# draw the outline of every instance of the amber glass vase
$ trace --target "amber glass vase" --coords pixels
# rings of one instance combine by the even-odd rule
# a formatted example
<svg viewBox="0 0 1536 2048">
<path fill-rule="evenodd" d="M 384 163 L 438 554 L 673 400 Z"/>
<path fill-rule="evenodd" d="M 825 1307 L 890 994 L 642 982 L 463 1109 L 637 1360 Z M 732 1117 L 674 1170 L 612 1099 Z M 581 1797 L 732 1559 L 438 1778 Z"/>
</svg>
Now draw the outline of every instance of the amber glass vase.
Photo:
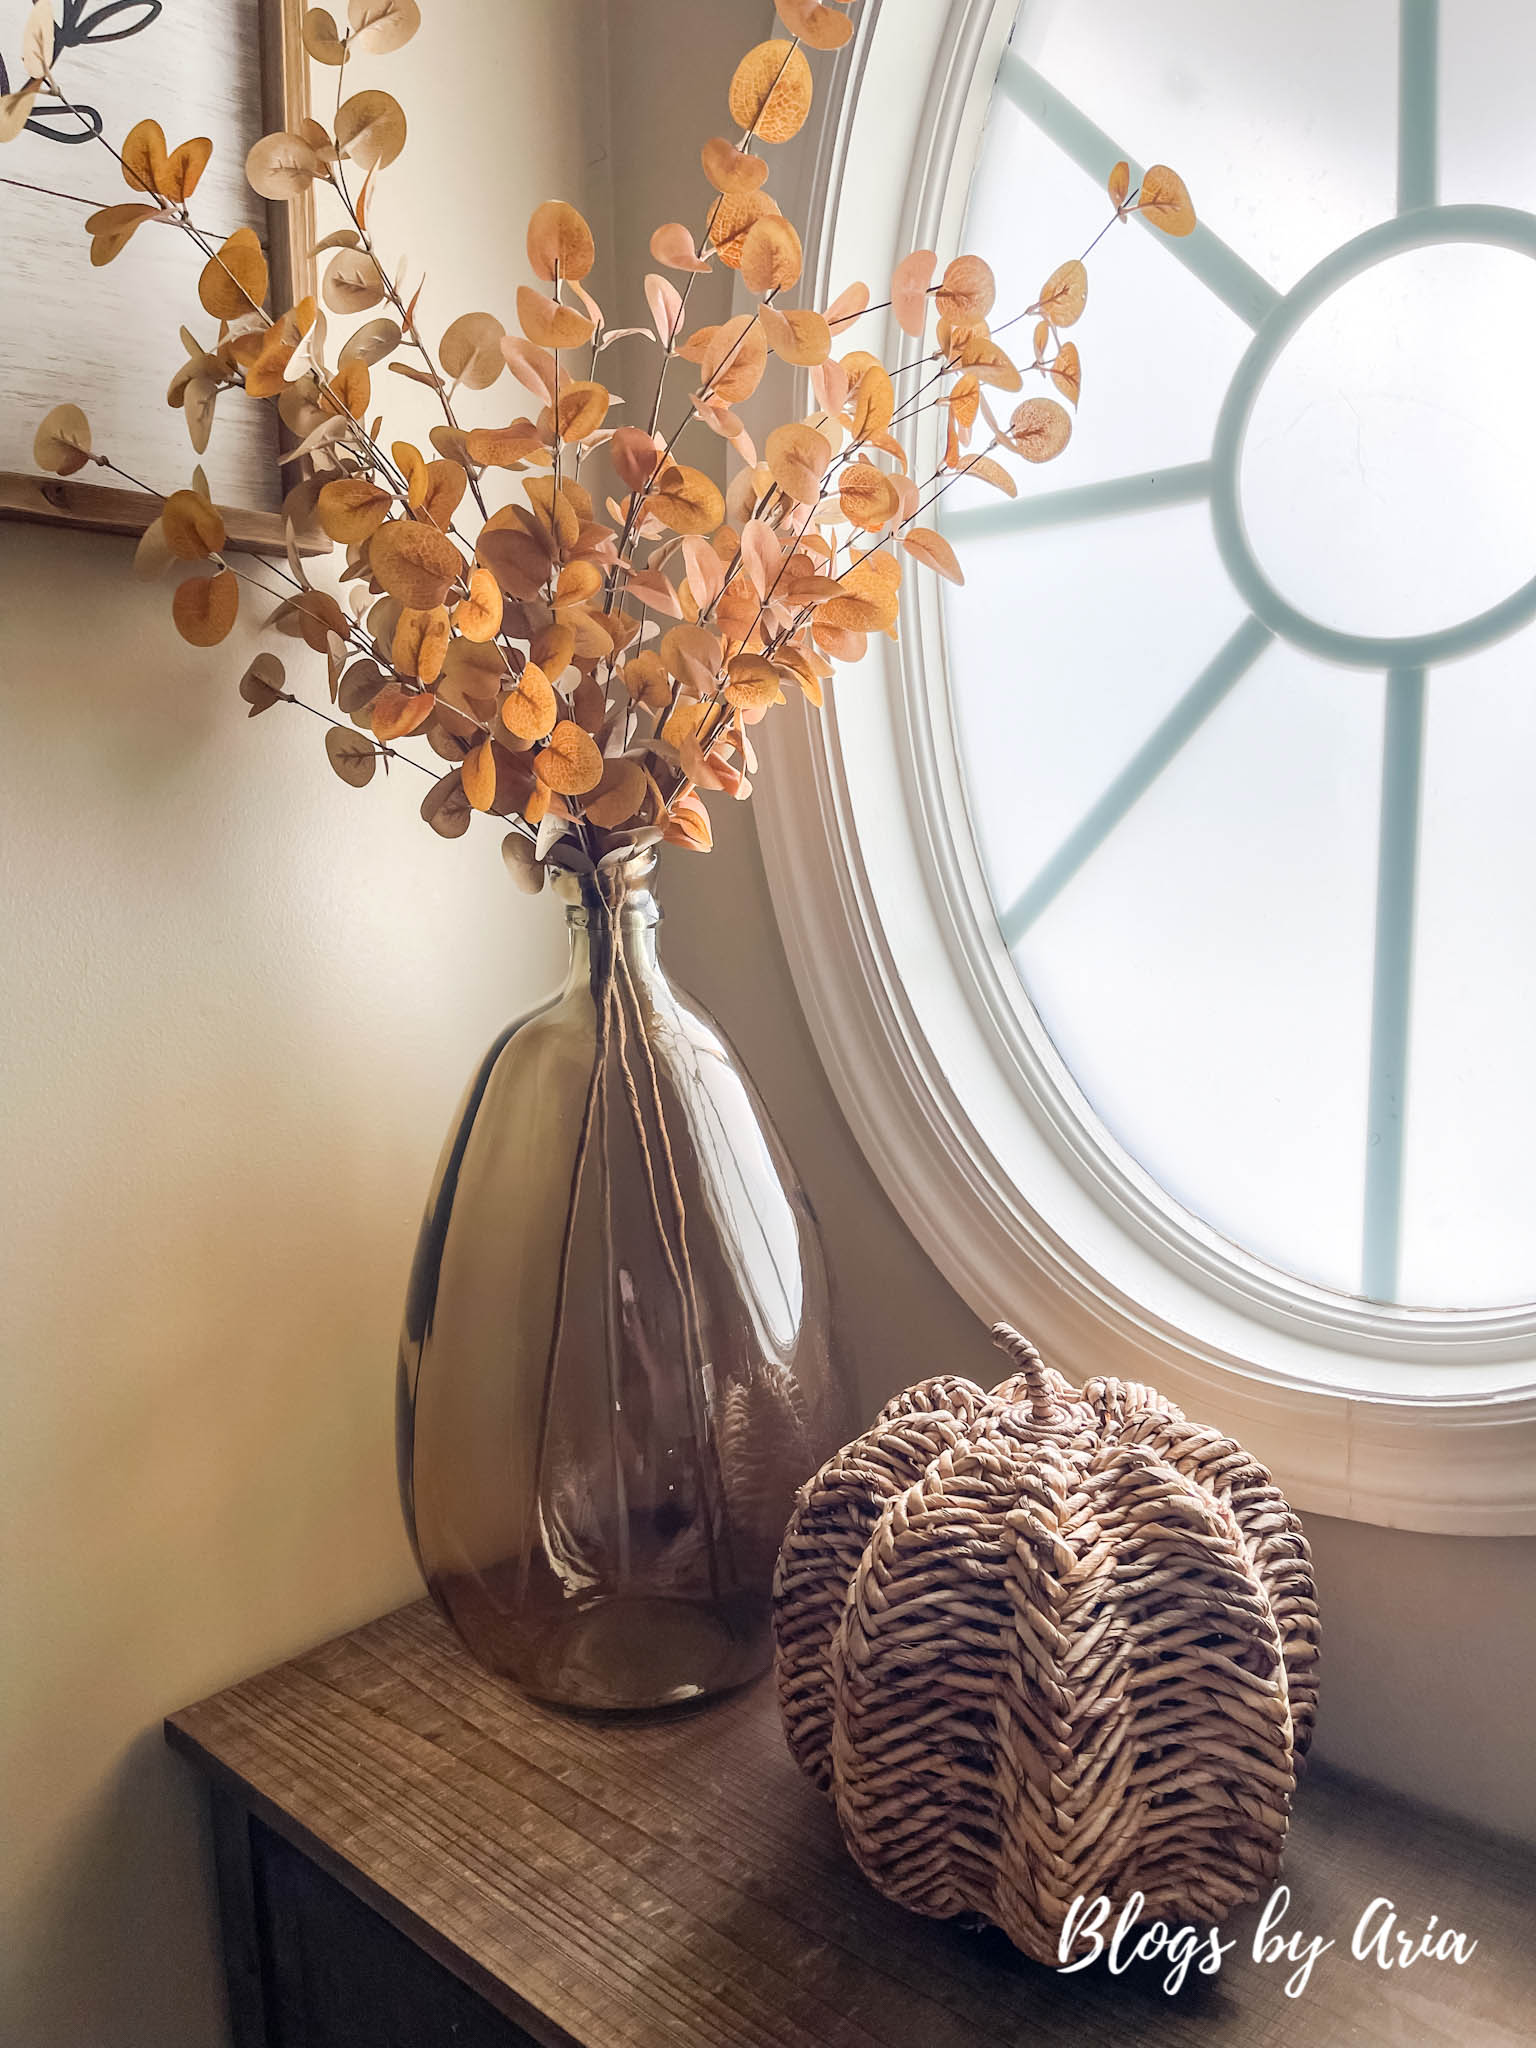
<svg viewBox="0 0 1536 2048">
<path fill-rule="evenodd" d="M 560 877 L 572 952 L 564 991 L 495 1041 L 469 1087 L 427 1203 L 405 1311 L 398 1377 L 402 1501 L 420 1566 L 434 1597 L 478 1660 L 544 1700 L 589 1709 L 643 1709 L 700 1698 L 750 1679 L 770 1660 L 770 1577 L 795 1490 L 847 1434 L 848 1417 L 830 1355 L 825 1270 L 813 1218 L 762 1106 L 715 1023 L 667 980 L 658 961 L 653 852 L 594 873 Z"/>
</svg>

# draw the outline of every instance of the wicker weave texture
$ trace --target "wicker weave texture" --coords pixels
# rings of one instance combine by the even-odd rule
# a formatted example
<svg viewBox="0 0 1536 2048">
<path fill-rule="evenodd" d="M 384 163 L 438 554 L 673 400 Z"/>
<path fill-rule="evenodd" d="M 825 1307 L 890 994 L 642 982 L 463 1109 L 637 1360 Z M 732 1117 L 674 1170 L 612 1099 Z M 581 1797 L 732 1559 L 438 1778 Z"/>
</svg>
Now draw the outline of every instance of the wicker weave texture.
<svg viewBox="0 0 1536 2048">
<path fill-rule="evenodd" d="M 1148 1917 L 1216 1922 L 1274 1879 L 1315 1714 L 1318 1624 L 1310 1557 L 1299 1522 L 1265 1470 L 1231 1438 L 1192 1422 L 1151 1389 L 1104 1377 L 1075 1390 L 1007 1325 L 996 1326 L 1015 1371 L 989 1394 L 963 1378 L 934 1378 L 906 1391 L 802 1489 L 780 1553 L 775 1589 L 776 1675 L 786 1738 L 802 1769 L 833 1798 L 850 1852 L 879 1889 L 925 1915 L 983 1917 L 1035 1959 L 1054 1964 L 1062 1923 L 1075 1897 L 1144 1895 Z"/>
</svg>

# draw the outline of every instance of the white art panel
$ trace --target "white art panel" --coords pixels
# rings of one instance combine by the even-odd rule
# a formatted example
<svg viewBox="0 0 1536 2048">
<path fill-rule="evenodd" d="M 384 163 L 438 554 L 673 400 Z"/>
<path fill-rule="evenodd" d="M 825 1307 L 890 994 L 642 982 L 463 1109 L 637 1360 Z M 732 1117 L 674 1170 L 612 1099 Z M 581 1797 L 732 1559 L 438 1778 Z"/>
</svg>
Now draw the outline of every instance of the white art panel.
<svg viewBox="0 0 1536 2048">
<path fill-rule="evenodd" d="M 263 132 L 261 0 L 57 0 L 55 77 L 77 114 L 41 98 L 26 129 L 0 153 L 0 472 L 35 473 L 32 448 L 36 425 L 57 402 L 77 402 L 90 418 L 94 446 L 149 488 L 164 494 L 187 483 L 195 460 L 183 415 L 165 404 L 165 387 L 184 357 L 178 334 L 182 323 L 210 343 L 217 326 L 198 306 L 196 287 L 202 259 L 187 235 L 149 221 L 108 267 L 92 268 L 84 223 L 94 207 L 126 201 L 132 192 L 113 154 L 137 120 L 158 119 L 170 145 L 205 134 L 215 147 L 190 209 L 199 225 L 220 239 L 246 223 L 268 242 L 268 208 L 244 185 L 243 164 L 249 145 Z M 223 399 L 203 464 L 218 502 L 251 510 L 275 509 L 281 494 L 272 408 L 236 396 Z M 0 0 L 0 54 L 14 84 L 28 0 Z M 119 484 L 120 478 L 89 468 L 79 481 Z"/>
</svg>

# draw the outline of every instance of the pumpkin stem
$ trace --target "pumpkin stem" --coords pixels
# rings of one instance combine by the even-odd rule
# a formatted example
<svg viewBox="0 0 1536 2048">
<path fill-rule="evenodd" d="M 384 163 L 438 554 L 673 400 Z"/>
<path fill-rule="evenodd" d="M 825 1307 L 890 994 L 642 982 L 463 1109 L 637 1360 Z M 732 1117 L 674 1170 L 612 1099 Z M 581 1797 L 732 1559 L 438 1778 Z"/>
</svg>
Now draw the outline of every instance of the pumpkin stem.
<svg viewBox="0 0 1536 2048">
<path fill-rule="evenodd" d="M 1059 1423 L 1061 1415 L 1043 1360 L 1034 1345 L 1006 1322 L 999 1321 L 991 1327 L 993 1340 L 1012 1362 L 1016 1374 L 1027 1386 L 1032 1420 L 1043 1425 Z"/>
</svg>

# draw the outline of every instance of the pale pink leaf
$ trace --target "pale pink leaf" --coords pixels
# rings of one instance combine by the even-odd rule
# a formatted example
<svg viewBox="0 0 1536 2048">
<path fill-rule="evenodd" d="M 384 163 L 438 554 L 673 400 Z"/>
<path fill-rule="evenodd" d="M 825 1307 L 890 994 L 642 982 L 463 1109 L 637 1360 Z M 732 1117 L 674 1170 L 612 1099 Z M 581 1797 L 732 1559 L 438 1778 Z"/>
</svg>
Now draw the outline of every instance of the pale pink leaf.
<svg viewBox="0 0 1536 2048">
<path fill-rule="evenodd" d="M 929 286 L 937 265 L 936 251 L 924 249 L 913 252 L 897 265 L 891 287 L 892 308 L 898 323 L 906 334 L 915 338 L 922 336 L 926 322 Z"/>
<path fill-rule="evenodd" d="M 666 278 L 657 273 L 651 273 L 645 279 L 645 293 L 651 312 L 656 335 L 662 346 L 671 349 L 683 318 L 683 305 L 681 297 L 675 286 Z"/>
<path fill-rule="evenodd" d="M 686 566 L 689 587 L 701 611 L 706 611 L 715 603 L 724 587 L 724 566 L 715 550 L 703 536 L 686 535 L 682 539 L 682 550 Z"/>
<path fill-rule="evenodd" d="M 650 569 L 632 569 L 628 574 L 626 592 L 641 604 L 675 618 L 683 617 L 682 608 L 676 590 L 663 572 Z"/>
<path fill-rule="evenodd" d="M 861 282 L 856 282 L 845 289 L 825 311 L 825 317 L 832 332 L 836 334 L 857 320 L 867 308 L 870 302 L 869 286 Z"/>
<path fill-rule="evenodd" d="M 779 573 L 783 558 L 783 552 L 778 537 L 765 521 L 751 518 L 741 530 L 740 549 L 749 577 L 760 600 L 765 600 Z"/>
<path fill-rule="evenodd" d="M 832 358 L 824 363 L 813 367 L 810 372 L 812 390 L 822 411 L 831 414 L 838 414 L 846 404 L 849 388 L 849 380 L 846 372 Z"/>
<path fill-rule="evenodd" d="M 704 272 L 711 268 L 710 262 L 700 258 L 689 230 L 682 223 L 672 222 L 661 226 L 652 235 L 649 246 L 653 259 L 669 268 L 690 272 Z"/>
<path fill-rule="evenodd" d="M 503 355 L 517 380 L 536 396 L 553 405 L 556 393 L 555 361 L 551 353 L 528 342 L 519 336 L 509 334 L 503 336 L 500 346 Z"/>
</svg>

